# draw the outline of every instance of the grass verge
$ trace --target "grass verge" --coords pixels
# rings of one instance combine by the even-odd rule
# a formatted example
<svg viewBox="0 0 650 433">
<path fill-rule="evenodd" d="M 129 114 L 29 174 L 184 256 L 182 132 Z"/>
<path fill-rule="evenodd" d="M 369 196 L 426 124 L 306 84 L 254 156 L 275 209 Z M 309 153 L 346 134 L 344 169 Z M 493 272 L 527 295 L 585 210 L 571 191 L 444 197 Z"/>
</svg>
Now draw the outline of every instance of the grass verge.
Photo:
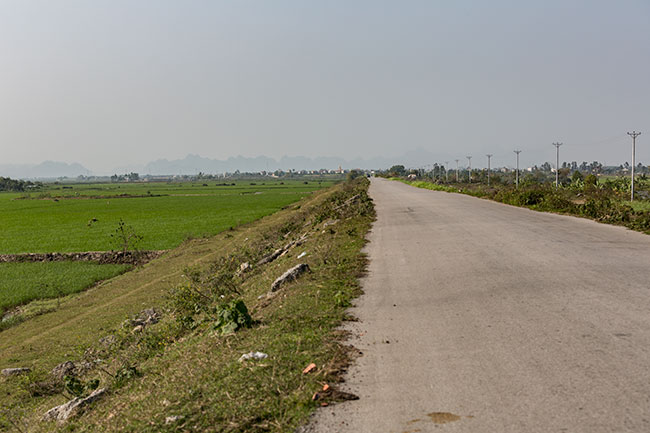
<svg viewBox="0 0 650 433">
<path fill-rule="evenodd" d="M 65 424 L 66 431 L 207 431 L 234 432 L 291 431 L 304 422 L 316 407 L 348 396 L 330 392 L 315 401 L 311 397 L 326 384 L 334 388 L 349 360 L 349 352 L 342 344 L 337 327 L 347 318 L 345 310 L 360 292 L 358 281 L 366 265 L 361 249 L 374 215 L 364 178 L 336 186 L 258 223 L 177 249 L 172 253 L 116 280 L 143 273 L 166 260 L 180 259 L 175 265 L 185 264 L 180 274 L 168 275 L 159 295 L 134 304 L 137 284 L 120 295 L 131 300 L 116 314 L 97 318 L 103 325 L 89 333 L 73 332 L 74 324 L 60 323 L 60 338 L 80 337 L 84 342 L 73 352 L 43 359 L 30 357 L 28 347 L 15 351 L 11 358 L 0 355 L 0 367 L 27 366 L 34 368 L 29 376 L 2 379 L 4 392 L 0 395 L 0 423 L 7 431 L 17 426 L 27 431 L 58 431 L 63 426 L 39 420 L 47 409 L 72 397 L 66 383 L 54 382 L 48 371 L 59 361 L 70 359 L 85 367 L 74 377 L 83 392 L 87 384 L 110 388 L 108 395 Z M 311 270 L 274 292 L 269 292 L 274 279 L 301 262 L 308 265 Z M 146 307 L 155 307 L 161 321 L 141 326 L 123 319 Z M 230 306 L 241 301 L 247 308 L 251 320 L 237 320 Z M 241 355 L 252 351 L 266 352 L 267 359 L 238 362 Z M 111 291 L 114 299 L 123 284 L 113 283 L 102 291 Z M 311 362 L 316 365 L 308 374 L 302 371 Z M 221 326 L 235 320 L 237 326 Z M 200 244 L 201 252 L 191 249 Z M 8 331 L 20 330 L 24 324 Z"/>
</svg>

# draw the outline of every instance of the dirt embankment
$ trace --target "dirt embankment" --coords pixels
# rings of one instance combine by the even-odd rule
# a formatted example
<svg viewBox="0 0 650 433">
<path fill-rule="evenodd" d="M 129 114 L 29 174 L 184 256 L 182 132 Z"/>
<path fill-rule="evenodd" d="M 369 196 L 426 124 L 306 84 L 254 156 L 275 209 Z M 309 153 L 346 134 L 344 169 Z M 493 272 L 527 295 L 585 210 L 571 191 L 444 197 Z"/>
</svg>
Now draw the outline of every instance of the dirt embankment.
<svg viewBox="0 0 650 433">
<path fill-rule="evenodd" d="M 64 261 L 79 261 L 96 262 L 102 264 L 131 264 L 135 265 L 145 263 L 162 255 L 166 251 L 135 251 L 83 252 L 63 253 L 59 252 L 45 253 L 0 254 L 0 263 L 21 262 L 41 262 Z"/>
</svg>

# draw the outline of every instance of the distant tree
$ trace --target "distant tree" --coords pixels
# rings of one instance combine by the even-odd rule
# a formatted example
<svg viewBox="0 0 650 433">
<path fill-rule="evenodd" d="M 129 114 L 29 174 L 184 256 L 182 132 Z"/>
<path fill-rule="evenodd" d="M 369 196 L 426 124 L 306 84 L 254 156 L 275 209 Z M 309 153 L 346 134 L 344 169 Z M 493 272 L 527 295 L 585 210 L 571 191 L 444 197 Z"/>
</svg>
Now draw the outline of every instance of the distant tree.
<svg viewBox="0 0 650 433">
<path fill-rule="evenodd" d="M 0 177 L 0 191 L 11 191 L 20 192 L 25 191 L 28 187 L 38 186 L 30 181 L 16 180 L 6 177 Z"/>
<path fill-rule="evenodd" d="M 402 176 L 406 174 L 406 170 L 404 166 L 405 165 L 394 165 L 388 170 L 389 174 L 397 176 Z"/>
<path fill-rule="evenodd" d="M 602 164 L 597 161 L 593 161 L 590 165 L 590 169 L 592 173 L 600 173 L 602 170 Z"/>
<path fill-rule="evenodd" d="M 350 181 L 359 177 L 362 177 L 364 173 L 359 170 L 352 170 L 348 172 L 346 176 L 347 180 Z"/>
</svg>

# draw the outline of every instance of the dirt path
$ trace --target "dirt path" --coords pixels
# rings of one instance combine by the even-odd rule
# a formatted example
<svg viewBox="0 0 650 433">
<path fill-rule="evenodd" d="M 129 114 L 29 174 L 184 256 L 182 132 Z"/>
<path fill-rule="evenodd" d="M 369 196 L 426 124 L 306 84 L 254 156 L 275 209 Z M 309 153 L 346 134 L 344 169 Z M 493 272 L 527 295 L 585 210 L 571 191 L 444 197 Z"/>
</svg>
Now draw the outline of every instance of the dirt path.
<svg viewBox="0 0 650 433">
<path fill-rule="evenodd" d="M 578 218 L 536 212 L 462 195 L 418 189 L 396 182 L 374 179 L 370 190 L 379 214 L 367 249 L 370 259 L 369 273 L 364 282 L 365 293 L 353 312 L 362 320 L 351 328 L 356 337 L 351 342 L 364 353 L 348 376 L 346 388 L 362 398 L 320 410 L 308 431 L 327 432 L 597 432 L 650 431 L 650 236 Z"/>
</svg>

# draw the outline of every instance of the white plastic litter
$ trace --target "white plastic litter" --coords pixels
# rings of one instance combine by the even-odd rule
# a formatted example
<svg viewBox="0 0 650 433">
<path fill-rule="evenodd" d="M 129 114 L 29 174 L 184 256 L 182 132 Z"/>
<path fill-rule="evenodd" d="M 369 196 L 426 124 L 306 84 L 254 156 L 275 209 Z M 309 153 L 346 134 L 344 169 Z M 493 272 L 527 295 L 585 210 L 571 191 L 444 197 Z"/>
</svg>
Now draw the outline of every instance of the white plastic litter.
<svg viewBox="0 0 650 433">
<path fill-rule="evenodd" d="M 300 259 L 305 256 L 306 256 L 307 253 L 305 252 L 300 253 L 297 257 L 299 259 Z"/>
<path fill-rule="evenodd" d="M 180 415 L 174 415 L 166 417 L 165 422 L 166 425 L 178 422 L 178 421 L 182 421 L 184 418 L 184 416 Z"/>
<path fill-rule="evenodd" d="M 259 360 L 267 358 L 269 356 L 265 353 L 261 352 L 250 352 L 245 354 L 244 354 L 240 357 L 238 361 L 241 362 L 247 360 Z"/>
</svg>

